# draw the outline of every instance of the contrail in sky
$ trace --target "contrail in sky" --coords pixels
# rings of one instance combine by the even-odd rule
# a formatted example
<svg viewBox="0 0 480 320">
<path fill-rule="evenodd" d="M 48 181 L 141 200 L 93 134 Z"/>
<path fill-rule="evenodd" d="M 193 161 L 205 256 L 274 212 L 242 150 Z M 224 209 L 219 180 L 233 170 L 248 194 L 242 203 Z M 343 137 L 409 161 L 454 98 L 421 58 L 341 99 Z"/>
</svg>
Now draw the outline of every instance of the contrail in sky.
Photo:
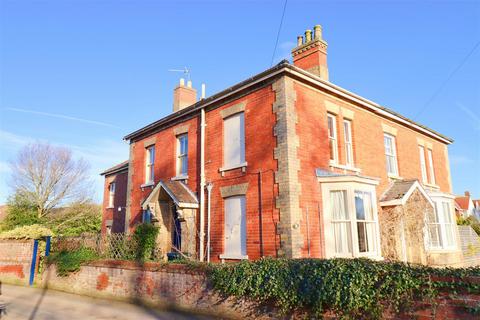
<svg viewBox="0 0 480 320">
<path fill-rule="evenodd" d="M 96 125 L 120 129 L 120 127 L 104 122 L 86 119 L 75 117 L 59 114 L 50 113 L 38 111 L 24 109 L 16 108 L 5 108 L 5 110 L 8 110 L 16 112 L 26 113 L 39 115 L 56 118 L 74 121 L 86 123 L 94 125 Z"/>
</svg>

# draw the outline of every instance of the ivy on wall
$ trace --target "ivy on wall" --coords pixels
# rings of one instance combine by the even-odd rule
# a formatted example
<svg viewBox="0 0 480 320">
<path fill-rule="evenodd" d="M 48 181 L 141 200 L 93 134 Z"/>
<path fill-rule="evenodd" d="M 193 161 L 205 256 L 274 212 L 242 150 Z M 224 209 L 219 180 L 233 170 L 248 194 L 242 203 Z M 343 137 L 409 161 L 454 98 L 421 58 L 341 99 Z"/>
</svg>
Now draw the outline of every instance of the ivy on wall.
<svg viewBox="0 0 480 320">
<path fill-rule="evenodd" d="M 466 279 L 470 276 L 480 276 L 480 268 L 458 269 L 438 269 L 407 265 L 402 263 L 378 262 L 365 259 L 333 259 L 329 260 L 309 259 L 290 260 L 265 258 L 254 262 L 245 261 L 237 264 L 210 265 L 207 270 L 208 277 L 215 289 L 227 296 L 243 297 L 252 299 L 262 304 L 272 304 L 286 314 L 293 312 L 306 312 L 309 316 L 320 317 L 326 311 L 330 311 L 345 319 L 379 319 L 386 308 L 395 312 L 407 309 L 413 302 L 433 300 L 437 295 L 439 289 L 446 289 L 453 294 L 460 290 L 480 294 L 480 285 L 466 281 L 440 281 L 452 277 L 459 279 Z"/>
</svg>

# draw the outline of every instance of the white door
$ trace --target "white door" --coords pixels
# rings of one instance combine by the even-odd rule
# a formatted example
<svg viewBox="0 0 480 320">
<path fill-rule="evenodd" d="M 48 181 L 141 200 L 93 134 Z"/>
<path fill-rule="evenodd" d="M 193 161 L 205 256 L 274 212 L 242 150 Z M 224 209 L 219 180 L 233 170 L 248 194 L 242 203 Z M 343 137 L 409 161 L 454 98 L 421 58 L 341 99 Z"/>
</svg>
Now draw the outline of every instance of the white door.
<svg viewBox="0 0 480 320">
<path fill-rule="evenodd" d="M 245 196 L 233 196 L 225 199 L 225 249 L 224 254 L 231 256 L 246 256 L 246 231 Z"/>
</svg>

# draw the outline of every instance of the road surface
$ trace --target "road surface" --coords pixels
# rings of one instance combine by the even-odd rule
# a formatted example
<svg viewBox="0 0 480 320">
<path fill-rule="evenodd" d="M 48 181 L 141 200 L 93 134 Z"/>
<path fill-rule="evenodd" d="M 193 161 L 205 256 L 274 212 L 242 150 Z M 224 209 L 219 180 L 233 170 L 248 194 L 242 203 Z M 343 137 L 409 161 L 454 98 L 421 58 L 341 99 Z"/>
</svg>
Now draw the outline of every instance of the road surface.
<svg viewBox="0 0 480 320">
<path fill-rule="evenodd" d="M 1 289 L 0 302 L 7 302 L 7 316 L 2 316 L 1 320 L 50 320 L 111 319 L 136 319 L 140 320 L 161 319 L 214 319 L 204 316 L 196 315 L 167 310 L 154 309 L 144 306 L 135 305 L 130 303 L 93 298 L 60 292 L 58 291 L 7 285 L 3 284 Z"/>
</svg>

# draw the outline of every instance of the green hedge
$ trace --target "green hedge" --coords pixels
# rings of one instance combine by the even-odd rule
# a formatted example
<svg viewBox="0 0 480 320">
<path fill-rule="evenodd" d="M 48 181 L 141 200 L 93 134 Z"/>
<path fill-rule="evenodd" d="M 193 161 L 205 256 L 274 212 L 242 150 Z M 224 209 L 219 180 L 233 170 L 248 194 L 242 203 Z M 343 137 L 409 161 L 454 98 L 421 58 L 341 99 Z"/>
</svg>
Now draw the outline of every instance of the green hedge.
<svg viewBox="0 0 480 320">
<path fill-rule="evenodd" d="M 292 312 L 306 312 L 309 316 L 320 317 L 327 309 L 344 318 L 356 319 L 361 318 L 380 318 L 383 311 L 388 308 L 397 312 L 408 306 L 414 301 L 434 298 L 439 287 L 447 287 L 452 293 L 459 288 L 480 294 L 480 286 L 468 283 L 432 281 L 432 276 L 453 276 L 461 279 L 466 276 L 480 276 L 480 268 L 460 269 L 436 269 L 424 267 L 415 267 L 400 263 L 377 262 L 365 259 L 334 259 L 330 260 L 310 259 L 289 260 L 265 258 L 254 262 L 245 261 L 237 264 L 212 265 L 208 267 L 208 277 L 214 288 L 227 296 L 246 297 L 264 304 L 273 304 L 286 314 Z"/>
</svg>

